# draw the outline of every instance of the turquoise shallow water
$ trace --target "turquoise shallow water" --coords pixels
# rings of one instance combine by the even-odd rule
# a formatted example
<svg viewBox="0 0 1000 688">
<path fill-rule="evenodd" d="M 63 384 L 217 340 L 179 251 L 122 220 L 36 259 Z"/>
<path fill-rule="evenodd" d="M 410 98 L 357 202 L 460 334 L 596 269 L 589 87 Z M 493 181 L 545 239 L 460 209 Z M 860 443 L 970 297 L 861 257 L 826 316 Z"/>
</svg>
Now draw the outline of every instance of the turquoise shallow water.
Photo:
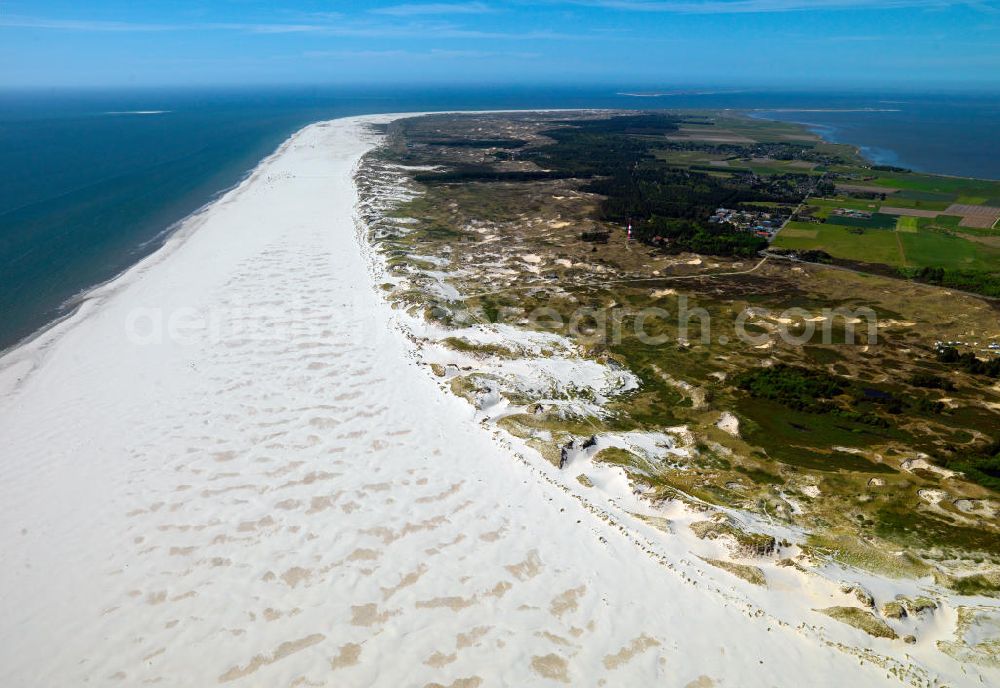
<svg viewBox="0 0 1000 688">
<path fill-rule="evenodd" d="M 1000 97 L 885 96 L 873 94 L 715 92 L 709 93 L 678 92 L 652 97 L 620 95 L 642 89 L 608 88 L 577 89 L 332 89 L 197 91 L 40 92 L 0 93 L 0 351 L 71 309 L 75 296 L 123 271 L 159 246 L 171 226 L 231 186 L 297 128 L 320 119 L 366 113 L 439 110 L 531 108 L 716 108 L 797 110 L 765 113 L 770 117 L 806 122 L 833 139 L 861 145 L 875 160 L 943 173 L 1000 178 Z M 806 112 L 802 110 L 878 108 L 889 112 Z"/>
</svg>

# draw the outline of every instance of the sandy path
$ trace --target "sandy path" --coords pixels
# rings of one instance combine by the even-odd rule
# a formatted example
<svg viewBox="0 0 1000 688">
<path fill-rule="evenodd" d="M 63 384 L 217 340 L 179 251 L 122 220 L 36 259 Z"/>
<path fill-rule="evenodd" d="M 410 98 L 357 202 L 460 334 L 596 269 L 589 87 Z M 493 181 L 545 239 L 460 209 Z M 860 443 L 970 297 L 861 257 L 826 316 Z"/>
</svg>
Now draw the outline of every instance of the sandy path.
<svg viewBox="0 0 1000 688">
<path fill-rule="evenodd" d="M 873 685 L 886 679 L 885 672 L 728 603 L 659 564 L 573 499 L 536 478 L 473 423 L 466 403 L 445 396 L 408 356 L 407 342 L 389 326 L 390 315 L 373 290 L 349 210 L 355 201 L 351 170 L 372 142 L 355 119 L 304 129 L 247 182 L 200 217 L 198 231 L 130 272 L 56 335 L 37 340 L 0 361 L 0 545 L 0 682 L 4 687 L 101 685 L 418 686 L 532 685 L 568 681 L 575 685 Z M 223 333 L 188 326 L 184 338 L 158 337 L 149 324 L 172 315 L 182 324 L 208 315 Z M 228 331 L 238 323 L 255 326 L 242 334 Z"/>
</svg>

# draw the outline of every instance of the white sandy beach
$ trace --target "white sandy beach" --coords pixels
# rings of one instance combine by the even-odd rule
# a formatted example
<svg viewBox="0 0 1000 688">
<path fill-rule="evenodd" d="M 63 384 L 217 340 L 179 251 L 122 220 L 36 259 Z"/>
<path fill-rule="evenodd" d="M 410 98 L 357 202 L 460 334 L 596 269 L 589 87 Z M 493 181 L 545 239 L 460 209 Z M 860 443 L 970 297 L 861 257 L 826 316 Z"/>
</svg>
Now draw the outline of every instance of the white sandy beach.
<svg viewBox="0 0 1000 688">
<path fill-rule="evenodd" d="M 369 253 L 355 225 L 354 166 L 378 140 L 364 124 L 393 118 L 380 115 L 315 124 L 299 132 L 239 186 L 189 222 L 166 247 L 93 295 L 72 318 L 0 359 L 0 685 L 6 688 L 96 685 L 143 686 L 481 686 L 839 686 L 900 685 L 884 668 L 832 646 L 839 641 L 899 657 L 911 648 L 844 627 L 829 633 L 797 627 L 820 618 L 796 611 L 764 613 L 766 591 L 741 599 L 742 583 L 722 572 L 693 575 L 653 554 L 642 539 L 603 518 L 519 460 L 475 421 L 468 403 L 445 394 L 415 361 L 409 341 L 393 325 L 393 313 L 380 299 Z M 957 663 L 934 666 L 959 685 Z"/>
</svg>

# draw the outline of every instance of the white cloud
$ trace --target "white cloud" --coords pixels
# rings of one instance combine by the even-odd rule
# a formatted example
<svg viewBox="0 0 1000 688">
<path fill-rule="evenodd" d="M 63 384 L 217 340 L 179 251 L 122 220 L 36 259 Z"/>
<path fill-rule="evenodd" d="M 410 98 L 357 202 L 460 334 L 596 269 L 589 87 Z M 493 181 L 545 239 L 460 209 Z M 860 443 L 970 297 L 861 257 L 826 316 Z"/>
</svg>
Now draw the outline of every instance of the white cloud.
<svg viewBox="0 0 1000 688">
<path fill-rule="evenodd" d="M 459 3 L 409 3 L 379 8 L 370 11 L 374 13 L 395 16 L 443 15 L 456 14 L 480 14 L 492 12 L 495 10 L 483 2 L 463 2 Z"/>
<path fill-rule="evenodd" d="M 944 8 L 958 6 L 966 6 L 985 11 L 992 11 L 996 9 L 994 0 L 678 0 L 561 0 L 561 4 L 573 4 L 628 11 L 686 14 L 735 14 L 841 10 L 917 8 Z"/>
<path fill-rule="evenodd" d="M 394 59 L 413 56 L 411 52 L 402 50 L 318 50 L 316 51 L 307 51 L 304 56 L 310 58 L 361 59 Z"/>
<path fill-rule="evenodd" d="M 500 31 L 469 29 L 444 20 L 424 20 L 400 21 L 388 19 L 382 23 L 362 20 L 320 21 L 293 23 L 159 23 L 117 22 L 71 19 L 54 19 L 16 15 L 0 16 L 0 28 L 15 28 L 78 32 L 148 32 L 229 31 L 265 35 L 288 34 L 311 34 L 322 36 L 365 38 L 407 38 L 431 40 L 454 39 L 521 41 L 556 40 L 591 40 L 592 36 L 585 34 L 568 34 L 544 30 L 520 31 Z"/>
<path fill-rule="evenodd" d="M 432 49 L 428 51 L 390 50 L 333 50 L 309 51 L 303 54 L 310 58 L 395 60 L 404 58 L 408 60 L 441 60 L 501 58 L 529 60 L 541 57 L 540 53 L 524 52 L 512 52 L 469 50 Z"/>
<path fill-rule="evenodd" d="M 61 19 L 52 19 L 11 15 L 4 16 L 0 15 L 0 27 L 93 32 L 148 32 L 177 30 L 177 26 L 169 24 L 136 23 L 126 22 Z"/>
</svg>

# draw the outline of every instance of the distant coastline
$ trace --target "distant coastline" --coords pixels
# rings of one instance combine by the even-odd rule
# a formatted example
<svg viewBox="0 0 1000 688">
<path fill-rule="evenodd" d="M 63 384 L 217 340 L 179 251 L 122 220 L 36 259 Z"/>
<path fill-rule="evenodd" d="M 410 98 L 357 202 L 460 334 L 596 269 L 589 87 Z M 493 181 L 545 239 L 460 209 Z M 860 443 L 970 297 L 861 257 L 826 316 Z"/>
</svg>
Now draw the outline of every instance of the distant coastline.
<svg viewBox="0 0 1000 688">
<path fill-rule="evenodd" d="M 874 164 L 897 165 L 918 171 L 952 176 L 1000 179 L 1000 141 L 993 133 L 1000 118 L 1000 97 L 901 96 L 890 101 L 866 94 L 776 93 L 710 89 L 593 90 L 535 92 L 455 90 L 432 93 L 328 93 L 182 94 L 139 91 L 81 96 L 70 93 L 44 98 L 6 96 L 0 115 L 0 211 L 6 227 L 18 229 L 0 236 L 0 308 L 6 315 L 0 327 L 0 351 L 6 350 L 72 311 L 83 294 L 114 278 L 160 246 L 178 223 L 239 183 L 276 146 L 308 122 L 383 111 L 529 110 L 552 109 L 655 109 L 745 112 L 756 117 L 797 123 L 828 141 L 853 145 Z"/>
<path fill-rule="evenodd" d="M 819 137 L 828 143 L 848 145 L 854 147 L 863 158 L 874 165 L 889 165 L 907 167 L 901 162 L 897 152 L 881 147 L 862 145 L 855 142 L 843 139 L 836 128 L 829 125 L 803 121 L 790 120 L 785 118 L 768 117 L 766 113 L 806 113 L 829 112 L 874 112 L 874 110 L 797 110 L 793 109 L 779 110 L 774 110 L 752 111 L 746 114 L 750 117 L 763 120 L 792 122 L 801 126 L 809 132 Z M 922 172 L 929 172 L 926 170 L 915 170 Z"/>
<path fill-rule="evenodd" d="M 755 112 L 799 113 L 843 113 L 866 112 L 900 112 L 901 110 L 897 108 L 767 108 L 755 109 Z"/>
<path fill-rule="evenodd" d="M 983 105 L 981 109 L 953 107 L 938 103 L 925 106 L 912 102 L 899 107 L 891 107 L 825 108 L 750 108 L 745 111 L 750 117 L 798 124 L 827 142 L 855 146 L 862 156 L 874 164 L 904 167 L 915 172 L 955 177 L 998 180 L 1000 176 L 1000 144 L 989 133 L 1000 117 L 1000 103 Z"/>
<path fill-rule="evenodd" d="M 673 91 L 634 91 L 616 92 L 617 96 L 641 98 L 675 97 L 710 96 L 729 95 L 743 93 L 743 91 L 721 90 L 675 90 Z"/>
</svg>

